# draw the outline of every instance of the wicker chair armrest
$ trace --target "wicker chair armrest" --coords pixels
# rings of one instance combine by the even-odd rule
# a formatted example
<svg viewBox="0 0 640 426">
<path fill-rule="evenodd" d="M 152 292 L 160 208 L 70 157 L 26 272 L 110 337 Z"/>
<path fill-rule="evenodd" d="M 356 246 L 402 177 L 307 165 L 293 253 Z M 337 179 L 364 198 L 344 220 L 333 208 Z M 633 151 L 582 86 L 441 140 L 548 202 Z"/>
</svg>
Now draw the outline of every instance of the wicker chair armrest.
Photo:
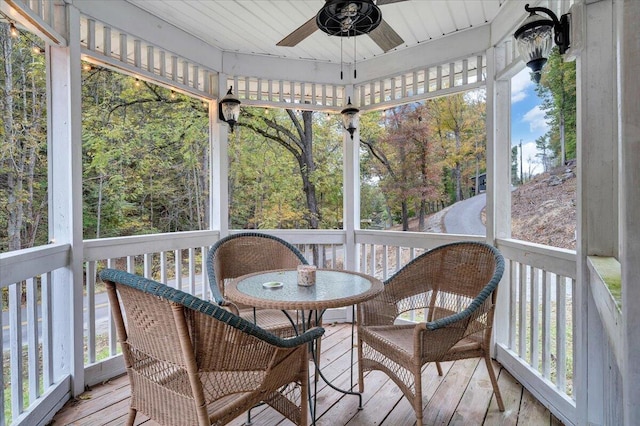
<svg viewBox="0 0 640 426">
<path fill-rule="evenodd" d="M 129 286 L 144 292 L 173 302 L 212 317 L 274 346 L 282 348 L 293 348 L 309 342 L 321 336 L 324 332 L 323 328 L 317 327 L 309 330 L 302 335 L 291 338 L 283 339 L 236 315 L 214 304 L 174 288 L 165 285 L 156 281 L 123 271 L 114 269 L 104 269 L 98 274 L 103 281 L 108 281 Z"/>
<path fill-rule="evenodd" d="M 487 303 L 492 303 L 489 298 L 496 289 L 501 277 L 502 273 L 499 273 L 486 285 L 476 298 L 474 298 L 470 304 L 463 310 L 454 314 L 426 323 L 427 330 L 436 330 L 441 328 L 448 327 L 456 323 L 464 320 L 468 318 L 484 304 Z"/>
<path fill-rule="evenodd" d="M 399 314 L 397 311 L 395 303 L 391 302 L 384 297 L 384 292 L 371 299 L 357 305 L 358 313 L 358 324 L 364 326 L 391 325 Z"/>
</svg>

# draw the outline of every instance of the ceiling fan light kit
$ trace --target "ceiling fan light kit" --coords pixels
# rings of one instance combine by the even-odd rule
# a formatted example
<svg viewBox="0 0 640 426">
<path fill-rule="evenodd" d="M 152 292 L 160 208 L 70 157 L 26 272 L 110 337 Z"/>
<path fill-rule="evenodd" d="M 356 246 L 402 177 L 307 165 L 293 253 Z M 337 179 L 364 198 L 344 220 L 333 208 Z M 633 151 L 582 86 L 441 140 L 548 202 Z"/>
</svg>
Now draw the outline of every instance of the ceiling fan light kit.
<svg viewBox="0 0 640 426">
<path fill-rule="evenodd" d="M 370 0 L 328 0 L 316 16 L 316 23 L 319 29 L 332 36 L 349 37 L 361 35 L 369 33 L 379 26 L 382 20 L 382 15 L 380 9 Z"/>
<path fill-rule="evenodd" d="M 342 37 L 353 37 L 366 34 L 385 52 L 394 49 L 405 42 L 402 38 L 382 17 L 380 6 L 407 1 L 407 0 L 359 0 L 325 0 L 325 4 L 316 15 L 279 41 L 276 46 L 293 47 L 310 36 L 318 29 L 330 35 Z"/>
</svg>

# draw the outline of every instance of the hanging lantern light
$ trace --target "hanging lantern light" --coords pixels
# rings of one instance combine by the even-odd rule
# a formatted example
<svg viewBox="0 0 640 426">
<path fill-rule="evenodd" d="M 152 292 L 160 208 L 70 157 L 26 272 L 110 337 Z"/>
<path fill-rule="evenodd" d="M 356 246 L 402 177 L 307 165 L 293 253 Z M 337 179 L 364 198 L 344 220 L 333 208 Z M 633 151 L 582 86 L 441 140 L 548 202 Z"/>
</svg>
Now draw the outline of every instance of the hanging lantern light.
<svg viewBox="0 0 640 426">
<path fill-rule="evenodd" d="M 570 46 L 570 14 L 563 14 L 559 21 L 557 17 L 550 9 L 542 7 L 530 7 L 527 3 L 524 10 L 530 13 L 521 26 L 516 30 L 514 34 L 520 54 L 527 65 L 533 71 L 533 80 L 538 84 L 541 76 L 541 71 L 548 58 L 554 42 L 558 46 L 560 54 L 564 54 Z M 536 12 L 545 13 L 549 18 L 537 14 Z"/>
<path fill-rule="evenodd" d="M 238 121 L 240 112 L 240 106 L 241 102 L 238 98 L 234 96 L 232 92 L 233 86 L 231 86 L 228 91 L 226 95 L 220 100 L 219 105 L 219 119 L 229 124 L 230 129 L 233 134 L 234 131 L 234 127 Z"/>
<path fill-rule="evenodd" d="M 349 96 L 348 102 L 345 109 L 341 110 L 343 127 L 348 131 L 352 140 L 355 131 L 358 127 L 359 123 L 359 109 L 353 106 Z"/>
</svg>

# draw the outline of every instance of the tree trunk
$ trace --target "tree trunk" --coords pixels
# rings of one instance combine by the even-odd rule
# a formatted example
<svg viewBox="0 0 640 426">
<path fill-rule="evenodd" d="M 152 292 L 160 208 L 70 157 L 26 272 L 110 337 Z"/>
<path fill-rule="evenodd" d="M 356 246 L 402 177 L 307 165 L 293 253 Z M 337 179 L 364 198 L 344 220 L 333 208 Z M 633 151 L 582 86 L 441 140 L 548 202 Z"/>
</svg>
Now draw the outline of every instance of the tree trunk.
<svg viewBox="0 0 640 426">
<path fill-rule="evenodd" d="M 22 183 L 15 165 L 16 159 L 14 157 L 7 165 L 7 182 L 8 192 L 7 196 L 8 212 L 7 232 L 8 240 L 8 251 L 18 250 L 22 248 L 21 244 L 22 212 L 22 205 L 19 194 L 22 192 Z M 5 106 L 3 120 L 4 129 L 7 145 L 16 147 L 17 143 L 14 131 L 14 121 L 13 116 L 14 112 L 13 61 L 13 40 L 9 33 L 9 25 L 3 23 L 0 27 L 2 34 L 2 45 L 5 77 L 3 98 Z M 15 150 L 20 156 L 20 149 Z"/>
</svg>

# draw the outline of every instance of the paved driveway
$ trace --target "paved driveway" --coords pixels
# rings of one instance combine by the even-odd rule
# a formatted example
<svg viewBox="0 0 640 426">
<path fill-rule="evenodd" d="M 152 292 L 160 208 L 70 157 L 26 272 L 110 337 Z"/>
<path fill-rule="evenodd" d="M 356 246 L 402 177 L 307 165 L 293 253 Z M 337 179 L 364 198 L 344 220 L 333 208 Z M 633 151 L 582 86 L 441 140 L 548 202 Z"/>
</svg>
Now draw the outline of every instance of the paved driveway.
<svg viewBox="0 0 640 426">
<path fill-rule="evenodd" d="M 442 232 L 453 234 L 486 235 L 486 228 L 481 219 L 481 213 L 486 204 L 486 194 L 483 193 L 466 200 L 456 203 L 449 207 L 444 218 L 444 231 Z"/>
</svg>

